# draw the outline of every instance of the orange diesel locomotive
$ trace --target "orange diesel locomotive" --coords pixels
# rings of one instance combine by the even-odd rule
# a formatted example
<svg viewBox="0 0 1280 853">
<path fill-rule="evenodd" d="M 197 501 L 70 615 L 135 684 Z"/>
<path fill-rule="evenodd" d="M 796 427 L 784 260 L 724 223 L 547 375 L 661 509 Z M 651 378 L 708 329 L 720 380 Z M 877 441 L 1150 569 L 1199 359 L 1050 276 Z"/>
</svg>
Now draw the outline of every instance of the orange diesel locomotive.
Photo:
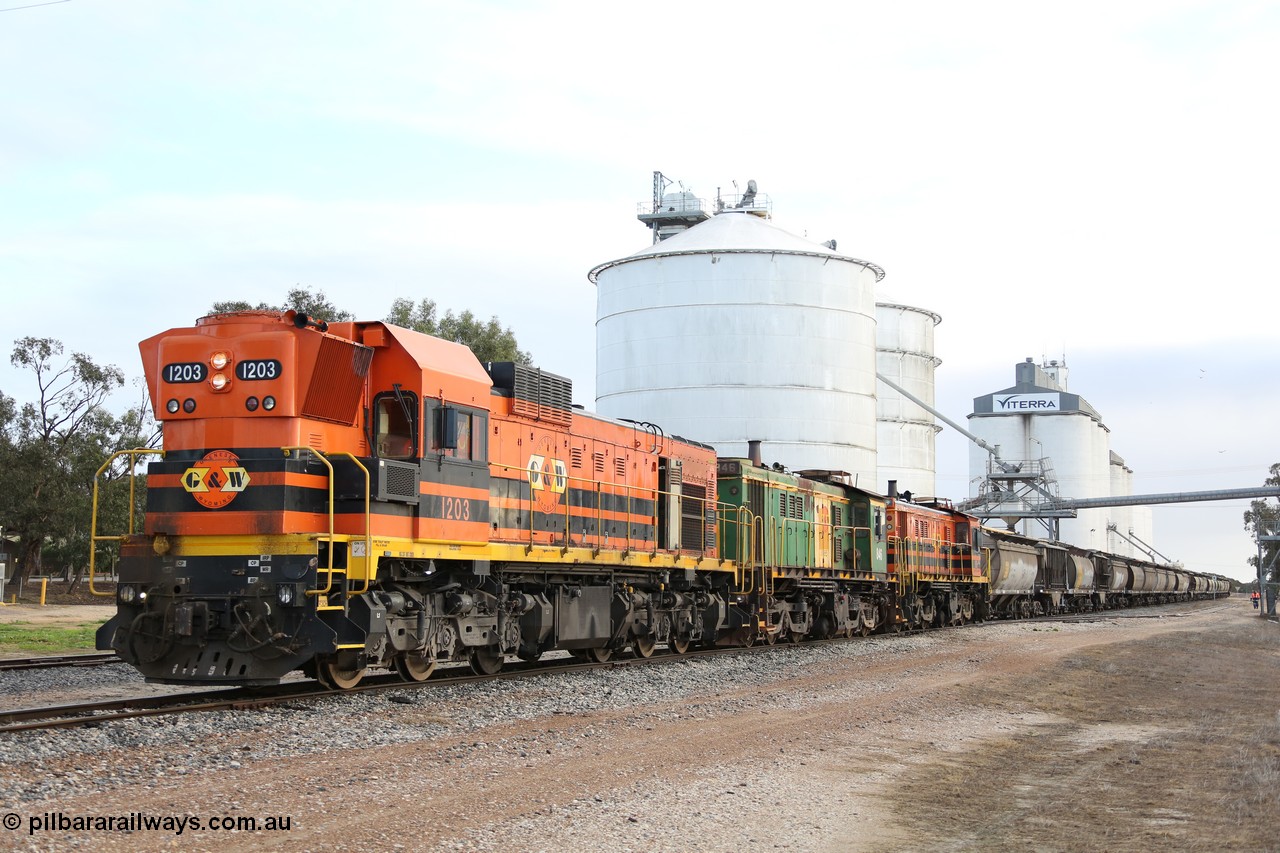
<svg viewBox="0 0 1280 853">
<path fill-rule="evenodd" d="M 557 648 L 600 661 L 624 647 L 646 656 L 660 643 L 677 652 L 740 626 L 741 616 L 732 605 L 735 565 L 717 558 L 716 459 L 710 447 L 662 435 L 649 425 L 612 422 L 573 408 L 567 379 L 511 363 L 482 365 L 466 347 L 378 322 L 319 324 L 300 314 L 250 311 L 204 317 L 192 328 L 171 329 L 140 344 L 152 404 L 164 427 L 163 459 L 149 464 L 144 529 L 116 537 L 94 529 L 94 540 L 119 539 L 117 615 L 99 630 L 98 640 L 155 682 L 269 684 L 298 667 L 333 686 L 354 687 L 368 667 L 393 667 L 407 680 L 424 680 L 440 660 L 469 660 L 476 672 L 496 673 L 507 653 L 530 659 Z"/>
</svg>

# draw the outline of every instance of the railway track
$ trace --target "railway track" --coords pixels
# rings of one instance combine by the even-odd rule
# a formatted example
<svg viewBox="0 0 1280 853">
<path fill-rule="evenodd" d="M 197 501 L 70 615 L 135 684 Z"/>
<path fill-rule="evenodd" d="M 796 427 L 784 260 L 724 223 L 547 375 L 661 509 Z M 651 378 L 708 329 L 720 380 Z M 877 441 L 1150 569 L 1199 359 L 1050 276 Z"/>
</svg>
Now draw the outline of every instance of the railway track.
<svg viewBox="0 0 1280 853">
<path fill-rule="evenodd" d="M 772 644 L 758 644 L 751 646 L 693 649 L 683 654 L 662 654 L 649 657 L 621 657 L 598 663 L 565 657 L 535 662 L 512 663 L 495 675 L 475 675 L 460 667 L 443 667 L 425 682 L 407 682 L 393 674 L 366 677 L 358 686 L 347 690 L 330 689 L 311 679 L 292 681 L 268 687 L 231 688 L 28 708 L 0 712 L 0 734 L 25 731 L 101 725 L 108 722 L 179 713 L 258 709 L 275 705 L 327 696 L 391 690 L 427 689 L 549 674 L 611 669 L 628 666 L 657 665 L 716 655 L 766 653 L 774 648 Z M 970 622 L 960 627 L 1019 622 L 1038 624 L 1061 622 L 1095 622 L 1126 618 L 1171 618 L 1223 609 L 1225 604 L 1187 608 L 1184 604 L 1148 608 L 1059 615 L 1023 620 L 1003 620 L 987 623 Z M 830 639 L 805 641 L 802 645 L 811 646 L 849 641 L 839 637 Z M 80 655 L 68 658 L 86 658 L 102 656 Z M 1180 612 L 1167 612 L 1176 607 Z"/>
<path fill-rule="evenodd" d="M 600 663 L 563 658 L 534 663 L 514 663 L 495 675 L 476 675 L 461 667 L 442 668 L 426 682 L 407 682 L 392 674 L 367 677 L 356 687 L 344 690 L 330 689 L 311 679 L 287 682 L 273 686 L 248 688 L 222 688 L 210 690 L 36 707 L 0 712 L 0 734 L 36 730 L 100 725 L 107 722 L 177 713 L 228 710 L 252 710 L 303 699 L 400 689 L 435 688 L 556 673 L 564 673 L 663 663 L 734 652 L 758 652 L 766 650 L 766 646 L 699 649 L 680 655 L 668 654 L 645 658 L 619 658 Z"/>
<path fill-rule="evenodd" d="M 118 656 L 113 652 L 103 653 L 83 653 L 17 658 L 0 659 L 0 671 L 27 670 L 66 667 L 92 667 L 121 662 Z"/>
</svg>

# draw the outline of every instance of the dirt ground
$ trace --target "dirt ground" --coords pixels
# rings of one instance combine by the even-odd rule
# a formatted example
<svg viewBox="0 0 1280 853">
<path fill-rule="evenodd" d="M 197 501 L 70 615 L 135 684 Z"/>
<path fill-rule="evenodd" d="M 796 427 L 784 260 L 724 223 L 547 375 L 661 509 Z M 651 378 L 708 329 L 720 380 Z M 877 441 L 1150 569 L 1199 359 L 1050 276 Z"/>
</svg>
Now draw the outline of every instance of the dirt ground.
<svg viewBox="0 0 1280 853">
<path fill-rule="evenodd" d="M 57 627 L 73 627 L 89 621 L 106 622 L 115 612 L 115 607 L 111 605 L 95 605 L 51 604 L 43 606 L 25 602 L 21 602 L 15 605 L 6 605 L 0 608 L 0 623 L 22 622 Z"/>
<path fill-rule="evenodd" d="M 1063 627 L 1019 623 L 955 632 L 923 653 L 896 652 L 893 642 L 859 669 L 813 666 L 789 678 L 654 706 L 516 721 L 418 742 L 282 758 L 15 808 L 20 813 L 55 810 L 78 814 L 209 813 L 231 802 L 253 813 L 293 816 L 290 833 L 165 838 L 162 834 L 91 836 L 96 848 L 166 849 L 176 841 L 188 849 L 550 850 L 1061 851 L 1272 851 L 1280 849 L 1280 626 L 1255 617 L 1245 599 L 1154 617 Z M 400 708 L 431 723 L 429 705 Z"/>
</svg>

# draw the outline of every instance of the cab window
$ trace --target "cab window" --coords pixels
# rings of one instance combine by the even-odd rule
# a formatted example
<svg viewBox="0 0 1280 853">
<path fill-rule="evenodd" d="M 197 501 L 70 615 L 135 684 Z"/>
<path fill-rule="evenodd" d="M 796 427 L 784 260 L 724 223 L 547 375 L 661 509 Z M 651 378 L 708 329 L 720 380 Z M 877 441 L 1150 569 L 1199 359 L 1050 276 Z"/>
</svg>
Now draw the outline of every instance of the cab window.
<svg viewBox="0 0 1280 853">
<path fill-rule="evenodd" d="M 398 395 L 393 393 L 381 394 L 375 399 L 375 444 L 377 455 L 382 458 L 409 460 L 417 457 L 417 433 L 416 424 L 417 400 L 415 395 L 402 391 Z"/>
<path fill-rule="evenodd" d="M 482 462 L 487 460 L 487 438 L 488 418 L 486 413 L 470 411 L 449 406 L 433 408 L 430 439 L 428 445 L 429 453 L 464 461 L 477 461 Z"/>
</svg>

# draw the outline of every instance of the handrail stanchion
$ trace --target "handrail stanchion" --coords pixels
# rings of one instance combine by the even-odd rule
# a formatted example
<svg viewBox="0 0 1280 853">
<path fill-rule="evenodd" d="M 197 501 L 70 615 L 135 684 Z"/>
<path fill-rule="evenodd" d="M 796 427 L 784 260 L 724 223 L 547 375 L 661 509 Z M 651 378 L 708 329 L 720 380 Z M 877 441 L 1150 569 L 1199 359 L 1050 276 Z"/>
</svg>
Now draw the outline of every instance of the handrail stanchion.
<svg viewBox="0 0 1280 853">
<path fill-rule="evenodd" d="M 305 594 L 309 596 L 321 596 L 329 594 L 332 590 L 334 569 L 333 565 L 334 549 L 334 502 L 333 467 L 324 454 L 308 446 L 287 446 L 280 448 L 287 459 L 294 452 L 307 452 L 320 461 L 327 468 L 328 474 L 328 534 L 327 538 L 328 546 L 328 566 L 324 569 L 317 569 L 317 573 L 326 572 L 326 586 L 322 589 L 307 590 Z"/>
<path fill-rule="evenodd" d="M 376 562 L 372 549 L 370 492 L 371 480 L 369 469 L 349 452 L 336 452 L 331 455 L 348 457 L 362 472 L 365 480 L 364 496 L 366 569 L 363 588 L 357 592 L 350 590 L 350 577 L 349 570 L 346 576 L 348 586 L 347 595 L 362 595 L 368 592 L 371 581 L 376 574 Z M 331 556 L 333 550 L 331 542 L 330 547 Z"/>
<path fill-rule="evenodd" d="M 91 504 L 91 522 L 88 575 L 90 594 L 99 597 L 112 597 L 113 593 L 103 590 L 98 590 L 95 585 L 96 563 L 96 544 L 101 541 L 123 541 L 126 536 L 134 534 L 135 524 L 136 484 L 136 465 L 138 456 L 154 454 L 164 458 L 164 451 L 151 448 L 136 448 L 113 452 L 94 474 Z M 128 524 L 127 533 L 122 535 L 98 535 L 97 531 L 100 479 L 102 475 L 116 458 L 127 454 L 130 458 L 130 486 Z"/>
</svg>

